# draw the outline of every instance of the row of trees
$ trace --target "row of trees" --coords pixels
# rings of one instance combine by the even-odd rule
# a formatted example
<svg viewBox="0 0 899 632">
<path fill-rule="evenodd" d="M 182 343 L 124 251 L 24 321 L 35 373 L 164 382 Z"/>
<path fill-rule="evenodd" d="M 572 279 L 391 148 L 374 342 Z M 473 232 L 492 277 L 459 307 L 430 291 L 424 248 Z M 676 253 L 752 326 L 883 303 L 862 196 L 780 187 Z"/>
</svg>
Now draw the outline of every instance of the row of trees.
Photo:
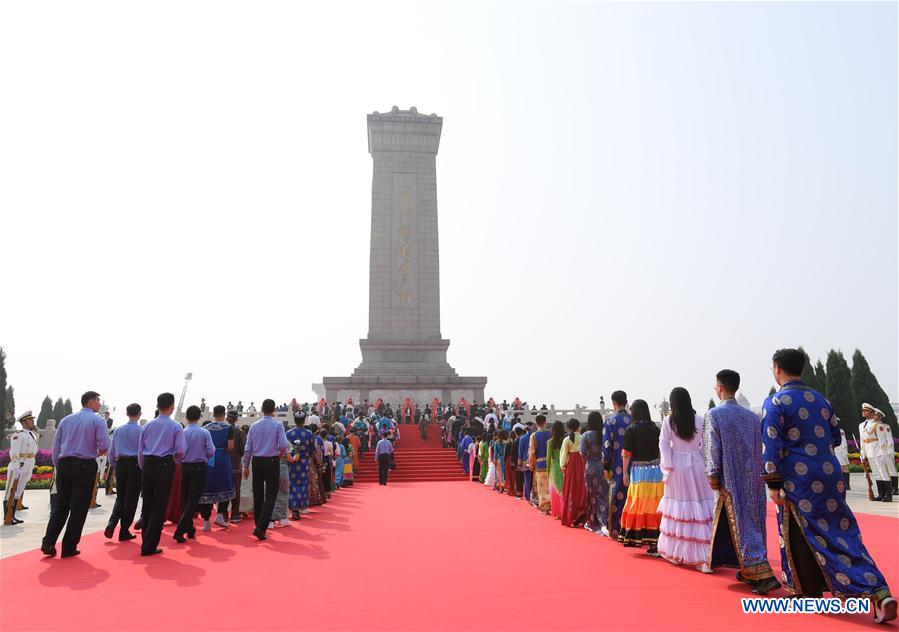
<svg viewBox="0 0 899 632">
<path fill-rule="evenodd" d="M 868 403 L 884 412 L 886 421 L 891 427 L 894 437 L 899 437 L 899 429 L 896 416 L 888 397 L 871 370 L 869 364 L 860 350 L 854 350 L 851 369 L 842 352 L 831 349 L 827 354 L 824 363 L 819 359 L 813 364 L 806 353 L 806 367 L 802 377 L 803 381 L 811 387 L 825 394 L 832 406 L 836 415 L 840 418 L 842 427 L 847 436 L 858 438 L 858 426 L 862 419 L 860 412 L 862 403 Z"/>
<path fill-rule="evenodd" d="M 37 426 L 45 429 L 48 419 L 53 419 L 58 422 L 73 412 L 72 404 L 68 397 L 64 402 L 61 397 L 56 400 L 55 405 L 49 396 L 45 396 L 37 420 Z"/>
<path fill-rule="evenodd" d="M 5 367 L 6 353 L 0 346 L 0 447 L 6 447 L 6 430 L 14 426 L 16 418 L 15 394 L 13 386 L 8 384 L 8 376 Z M 55 404 L 48 395 L 43 400 L 37 420 L 38 428 L 45 428 L 48 419 L 55 419 L 57 422 L 67 415 L 73 412 L 72 402 L 68 399 L 57 398 Z"/>
</svg>

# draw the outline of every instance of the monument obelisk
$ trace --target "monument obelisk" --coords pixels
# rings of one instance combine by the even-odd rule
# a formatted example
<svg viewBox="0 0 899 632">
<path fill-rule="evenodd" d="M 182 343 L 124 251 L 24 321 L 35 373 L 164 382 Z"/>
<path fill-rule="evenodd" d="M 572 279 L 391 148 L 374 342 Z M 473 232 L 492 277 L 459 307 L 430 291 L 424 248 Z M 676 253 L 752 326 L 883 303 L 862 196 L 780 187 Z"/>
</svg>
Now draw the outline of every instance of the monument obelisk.
<svg viewBox="0 0 899 632">
<path fill-rule="evenodd" d="M 395 105 L 389 113 L 368 114 L 368 147 L 373 163 L 368 337 L 360 340 L 362 362 L 349 377 L 324 377 L 323 382 L 328 401 L 344 401 L 351 396 L 355 401 L 383 399 L 387 402 L 400 402 L 409 396 L 414 402 L 429 403 L 435 397 L 446 403 L 457 402 L 463 397 L 469 402 L 483 402 L 487 377 L 460 377 L 447 361 L 446 354 L 450 341 L 441 336 L 436 178 L 436 159 L 442 128 L 442 116 L 419 114 L 415 107 L 402 111 Z"/>
</svg>

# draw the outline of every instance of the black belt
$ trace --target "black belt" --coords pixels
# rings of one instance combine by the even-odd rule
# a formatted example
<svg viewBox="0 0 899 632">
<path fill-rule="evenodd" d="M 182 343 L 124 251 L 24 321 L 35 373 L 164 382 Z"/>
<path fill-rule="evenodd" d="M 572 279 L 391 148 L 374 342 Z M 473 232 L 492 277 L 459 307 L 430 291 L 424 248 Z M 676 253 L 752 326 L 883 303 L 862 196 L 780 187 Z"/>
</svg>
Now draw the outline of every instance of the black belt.
<svg viewBox="0 0 899 632">
<path fill-rule="evenodd" d="M 147 460 L 169 461 L 173 460 L 173 455 L 158 456 L 156 455 L 145 455 L 144 459 Z"/>
<path fill-rule="evenodd" d="M 262 459 L 279 460 L 281 456 L 275 455 L 273 456 L 253 456 L 252 459 Z"/>
<path fill-rule="evenodd" d="M 117 461 L 132 460 L 137 461 L 138 457 L 135 455 L 122 455 L 124 456 L 119 456 L 117 457 Z"/>
<path fill-rule="evenodd" d="M 86 458 L 71 456 L 66 457 L 60 457 L 60 462 L 64 461 L 71 462 L 96 463 L 96 458 Z"/>
</svg>

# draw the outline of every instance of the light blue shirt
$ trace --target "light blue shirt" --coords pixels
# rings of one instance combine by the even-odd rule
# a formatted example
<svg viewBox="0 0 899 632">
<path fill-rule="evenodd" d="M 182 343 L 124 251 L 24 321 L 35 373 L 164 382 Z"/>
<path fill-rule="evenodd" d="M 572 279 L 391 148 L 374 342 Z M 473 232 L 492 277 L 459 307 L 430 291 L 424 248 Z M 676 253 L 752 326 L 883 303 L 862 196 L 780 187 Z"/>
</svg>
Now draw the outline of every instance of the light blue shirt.
<svg viewBox="0 0 899 632">
<path fill-rule="evenodd" d="M 140 467 L 144 468 L 144 457 L 149 456 L 161 457 L 173 455 L 177 461 L 186 451 L 184 431 L 181 425 L 168 416 L 160 416 L 147 423 L 142 429 L 139 441 L 138 458 Z"/>
<path fill-rule="evenodd" d="M 112 436 L 111 445 L 108 455 L 110 463 L 115 463 L 116 459 L 123 457 L 132 457 L 137 456 L 139 440 L 141 432 L 141 428 L 137 420 L 129 420 L 126 424 L 115 429 Z"/>
<path fill-rule="evenodd" d="M 85 459 L 94 459 L 108 451 L 110 446 L 106 422 L 88 408 L 84 408 L 80 411 L 69 415 L 62 419 L 56 432 L 52 454 L 53 464 L 57 466 L 61 458 L 74 457 Z"/>
<path fill-rule="evenodd" d="M 384 438 L 379 441 L 376 447 L 375 453 L 374 455 L 376 460 L 380 454 L 392 454 L 394 451 L 394 447 L 392 442 L 388 439 Z"/>
<path fill-rule="evenodd" d="M 200 426 L 195 423 L 189 423 L 187 427 L 184 431 L 184 438 L 186 449 L 181 460 L 184 463 L 192 463 L 207 462 L 215 455 L 215 448 L 211 434 L 207 429 Z"/>
<path fill-rule="evenodd" d="M 285 454 L 290 447 L 283 424 L 269 416 L 264 416 L 250 426 L 243 457 L 243 467 L 248 469 L 252 457 L 272 457 Z"/>
</svg>

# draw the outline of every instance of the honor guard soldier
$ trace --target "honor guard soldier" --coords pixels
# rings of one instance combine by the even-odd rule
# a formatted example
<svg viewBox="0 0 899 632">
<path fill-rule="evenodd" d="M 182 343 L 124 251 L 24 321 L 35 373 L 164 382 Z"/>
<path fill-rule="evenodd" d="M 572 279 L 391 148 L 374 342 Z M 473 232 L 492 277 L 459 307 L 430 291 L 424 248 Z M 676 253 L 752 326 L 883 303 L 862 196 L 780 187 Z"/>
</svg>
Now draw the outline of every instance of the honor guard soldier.
<svg viewBox="0 0 899 632">
<path fill-rule="evenodd" d="M 35 419 L 31 411 L 27 411 L 17 419 L 23 429 L 14 433 L 10 439 L 10 461 L 7 472 L 7 490 L 5 504 L 4 524 L 19 524 L 24 521 L 15 516 L 16 510 L 28 510 L 22 504 L 22 498 L 27 484 L 31 479 L 38 449 L 38 434 L 35 428 Z"/>
<path fill-rule="evenodd" d="M 880 440 L 881 448 L 881 457 L 884 470 L 889 480 L 887 488 L 888 493 L 883 502 L 891 502 L 893 494 L 899 494 L 899 490 L 897 490 L 897 473 L 895 459 L 895 449 L 893 436 L 889 424 L 884 420 L 885 416 L 881 409 L 875 408 L 874 413 L 878 426 L 877 433 Z"/>
<path fill-rule="evenodd" d="M 859 426 L 859 437 L 860 441 L 859 450 L 861 463 L 867 463 L 876 484 L 878 492 L 873 501 L 882 501 L 888 496 L 887 492 L 890 488 L 889 476 L 886 470 L 882 456 L 882 450 L 881 439 L 878 435 L 878 423 L 875 417 L 875 408 L 867 403 L 862 403 L 862 415 L 865 419 Z"/>
</svg>

